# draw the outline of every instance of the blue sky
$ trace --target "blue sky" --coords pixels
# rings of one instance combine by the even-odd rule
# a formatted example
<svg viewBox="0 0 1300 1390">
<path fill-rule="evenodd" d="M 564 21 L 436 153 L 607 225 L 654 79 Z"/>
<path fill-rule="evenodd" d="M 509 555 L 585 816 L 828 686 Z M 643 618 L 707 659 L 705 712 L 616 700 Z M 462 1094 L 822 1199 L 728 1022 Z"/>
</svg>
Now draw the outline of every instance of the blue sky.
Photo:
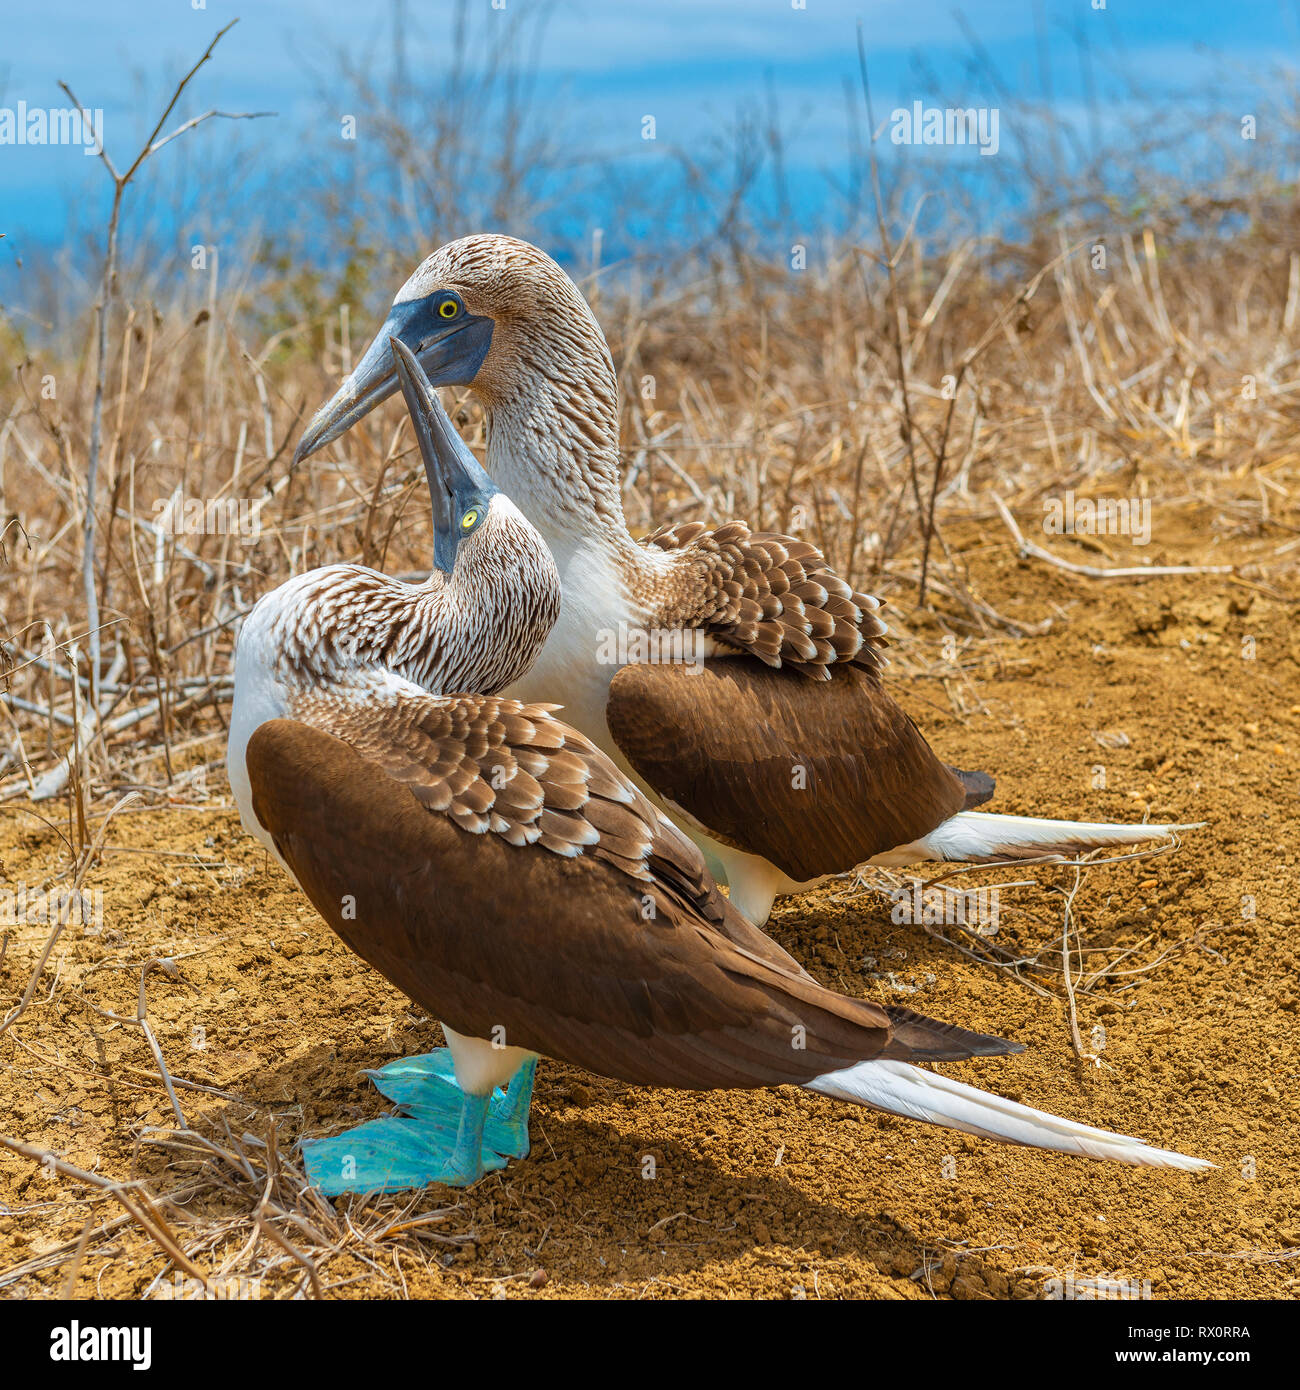
<svg viewBox="0 0 1300 1390">
<path fill-rule="evenodd" d="M 638 0 L 505 0 L 504 16 L 487 0 L 469 0 L 471 18 L 484 42 L 503 24 L 547 17 L 539 55 L 539 112 L 563 109 L 567 144 L 578 157 L 596 152 L 634 161 L 650 155 L 639 135 L 644 114 L 655 115 L 661 147 L 700 148 L 743 107 L 777 96 L 790 137 L 786 155 L 794 197 L 813 217 L 824 178 L 846 159 L 843 81 L 857 81 L 856 23 L 864 27 L 879 125 L 892 108 L 937 92 L 953 105 L 1041 100 L 1081 132 L 1143 127 L 1155 110 L 1213 99 L 1230 113 L 1276 97 L 1300 58 L 1300 1 L 1137 0 L 1050 0 L 808 0 Z M 98 0 L 2 0 L 5 43 L 0 53 L 0 108 L 65 106 L 56 82 L 64 78 L 87 106 L 104 110 L 107 147 L 121 160 L 146 134 L 146 116 L 222 24 L 241 16 L 177 112 L 179 119 L 215 107 L 279 113 L 254 125 L 212 122 L 185 152 L 211 172 L 231 167 L 232 151 L 260 178 L 237 187 L 250 215 L 269 221 L 289 215 L 273 195 L 303 169 L 329 169 L 338 147 L 339 53 L 384 87 L 392 72 L 393 0 L 368 4 L 330 0 L 140 0 L 114 5 Z M 0 146 L 0 260 L 57 246 L 103 202 L 107 183 L 97 161 L 74 149 Z M 404 0 L 409 63 L 415 77 L 445 65 L 454 0 Z M 970 43 L 954 15 L 961 8 L 998 78 L 972 66 Z M 178 176 L 181 154 L 173 146 L 149 172 L 154 188 Z M 1090 104 L 1077 41 L 1085 39 L 1096 99 Z M 964 150 L 941 153 L 968 174 L 977 156 Z M 220 193 L 226 175 L 213 172 L 204 193 Z"/>
</svg>

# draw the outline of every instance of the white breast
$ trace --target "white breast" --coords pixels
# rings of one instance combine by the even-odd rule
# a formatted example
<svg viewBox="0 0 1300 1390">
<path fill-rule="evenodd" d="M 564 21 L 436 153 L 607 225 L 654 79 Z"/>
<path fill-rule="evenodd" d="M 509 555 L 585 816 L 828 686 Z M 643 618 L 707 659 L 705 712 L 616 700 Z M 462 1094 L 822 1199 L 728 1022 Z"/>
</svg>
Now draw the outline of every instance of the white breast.
<svg viewBox="0 0 1300 1390">
<path fill-rule="evenodd" d="M 565 706 L 561 717 L 613 756 L 617 755 L 609 735 L 605 715 L 609 685 L 619 666 L 597 660 L 603 633 L 618 631 L 620 622 L 632 628 L 647 621 L 644 613 L 636 610 L 628 597 L 625 577 L 605 549 L 578 545 L 557 556 L 562 582 L 561 613 L 533 668 L 503 694 L 519 700 L 559 702 Z"/>
<path fill-rule="evenodd" d="M 248 743 L 256 729 L 269 720 L 294 717 L 302 699 L 333 695 L 371 706 L 389 699 L 426 693 L 410 681 L 379 666 L 354 664 L 324 676 L 317 671 L 304 687 L 302 672 L 296 682 L 286 663 L 284 647 L 287 630 L 294 629 L 301 644 L 304 628 L 311 632 L 311 595 L 319 591 L 329 570 L 315 570 L 291 579 L 261 598 L 245 620 L 237 639 L 235 658 L 235 687 L 227 747 L 227 776 L 246 831 L 275 854 L 273 842 L 255 816 L 246 761 Z M 336 567 L 350 572 L 356 567 Z"/>
<path fill-rule="evenodd" d="M 578 544 L 563 536 L 550 541 L 560 568 L 563 589 L 560 616 L 532 669 L 503 694 L 515 699 L 561 703 L 560 718 L 586 735 L 662 809 L 667 809 L 661 799 L 632 769 L 610 734 L 606 715 L 611 681 L 624 662 L 608 659 L 609 650 L 620 651 L 616 636 L 622 630 L 629 635 L 655 625 L 653 615 L 631 598 L 626 573 L 611 553 L 602 547 Z M 733 656 L 732 651 L 719 649 L 701 633 L 697 644 L 689 649 L 706 658 Z M 667 568 L 672 558 L 650 550 L 646 558 Z"/>
<path fill-rule="evenodd" d="M 238 636 L 235 657 L 235 687 L 227 749 L 227 768 L 229 781 L 245 830 L 274 853 L 274 843 L 253 814 L 251 791 L 246 764 L 246 749 L 253 733 L 262 723 L 287 715 L 289 708 L 289 691 L 276 674 L 276 652 L 272 627 L 281 590 L 277 589 L 260 600 L 246 620 Z"/>
</svg>

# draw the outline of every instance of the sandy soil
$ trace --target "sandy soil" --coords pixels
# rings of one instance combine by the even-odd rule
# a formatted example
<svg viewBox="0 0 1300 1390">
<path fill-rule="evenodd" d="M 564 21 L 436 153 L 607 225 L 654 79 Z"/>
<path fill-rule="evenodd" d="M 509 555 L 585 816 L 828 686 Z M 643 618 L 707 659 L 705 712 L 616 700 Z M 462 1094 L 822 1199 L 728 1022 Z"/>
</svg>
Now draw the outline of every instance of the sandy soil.
<svg viewBox="0 0 1300 1390">
<path fill-rule="evenodd" d="M 794 1090 L 699 1095 L 638 1090 L 544 1062 L 533 1112 L 533 1156 L 471 1190 L 335 1204 L 361 1218 L 382 1208 L 401 1220 L 436 1219 L 381 1236 L 374 1264 L 352 1245 L 318 1261 L 321 1280 L 341 1296 L 711 1297 L 1036 1298 L 1065 1276 L 1149 1281 L 1152 1296 L 1292 1297 L 1300 1265 L 1300 1162 L 1293 1138 L 1298 1049 L 1300 638 L 1291 607 L 1259 587 L 1211 576 L 1127 585 L 1090 583 L 1015 557 L 1003 540 L 973 544 L 965 550 L 977 593 L 1007 615 L 1054 622 L 1046 636 L 976 644 L 967 680 L 899 679 L 894 687 L 941 753 L 999 777 L 995 810 L 1053 815 L 1210 821 L 1173 853 L 1088 871 L 1075 901 L 1085 978 L 1112 964 L 1077 1000 L 1080 1036 L 1099 1061 L 1075 1058 L 1060 978 L 1034 973 L 1048 995 L 892 916 L 885 896 L 843 884 L 779 905 L 769 929 L 827 983 L 1025 1041 L 1023 1056 L 953 1068 L 961 1077 L 1036 1105 L 1211 1158 L 1220 1167 L 1202 1177 L 1131 1169 L 1006 1148 L 852 1109 Z M 147 975 L 148 1015 L 173 1075 L 240 1099 L 181 1089 L 186 1118 L 201 1133 L 266 1135 L 271 1116 L 286 1154 L 298 1135 L 331 1132 L 384 1109 L 360 1070 L 438 1044 L 438 1028 L 341 946 L 279 869 L 242 834 L 223 781 L 211 777 L 209 793 L 124 811 L 108 829 L 108 853 L 86 884 L 105 893 L 103 934 L 65 933 L 30 1010 L 1 1041 L 0 1130 L 101 1175 L 142 1178 L 155 1195 L 195 1184 L 195 1163 L 137 1138 L 171 1116 L 142 1032 L 101 1012 L 134 1017 L 141 962 L 170 958 Z M 5 1296 L 58 1295 L 74 1263 L 56 1248 L 81 1236 L 89 1212 L 84 1185 L 0 1149 L 0 1272 Z M 989 870 L 963 883 L 1037 882 L 1003 891 L 997 947 L 1030 955 L 1057 940 L 1073 869 Z M 0 814 L 0 879 L 39 885 L 67 866 L 65 809 L 8 804 Z M 159 1248 L 130 1226 L 91 1240 L 75 1280 L 78 1295 L 139 1296 L 166 1266 Z M 178 1231 L 213 1231 L 204 1269 L 243 1246 L 256 1193 L 200 1182 Z M 47 932 L 19 926 L 0 965 L 0 1010 L 20 998 Z M 1179 544 L 1162 535 L 1163 562 L 1201 559 L 1205 518 L 1190 517 Z M 281 1297 L 300 1284 L 301 1267 L 286 1258 L 256 1291 Z M 912 622 L 917 651 L 937 661 L 941 627 Z M 120 1214 L 111 1199 L 96 1199 L 95 1223 Z M 1094 564 L 1097 558 L 1061 539 L 1058 550 Z"/>
</svg>

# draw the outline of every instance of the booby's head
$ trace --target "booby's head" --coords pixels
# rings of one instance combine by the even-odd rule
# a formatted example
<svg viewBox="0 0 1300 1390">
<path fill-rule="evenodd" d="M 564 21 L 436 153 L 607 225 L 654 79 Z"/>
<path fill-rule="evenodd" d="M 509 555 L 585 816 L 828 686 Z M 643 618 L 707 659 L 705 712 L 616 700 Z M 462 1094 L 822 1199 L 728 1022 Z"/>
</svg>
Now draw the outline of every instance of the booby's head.
<svg viewBox="0 0 1300 1390">
<path fill-rule="evenodd" d="M 537 530 L 494 483 L 458 435 L 418 359 L 405 345 L 395 340 L 385 346 L 410 413 L 430 488 L 436 572 L 423 584 L 409 584 L 355 564 L 332 565 L 293 577 L 261 598 L 241 627 L 236 664 L 236 704 L 246 736 L 250 708 L 260 720 L 293 712 L 293 699 L 307 699 L 338 689 L 391 694 L 393 676 L 433 693 L 465 691 L 489 694 L 509 686 L 532 667 L 558 617 L 563 590 L 554 557 Z"/>
<path fill-rule="evenodd" d="M 297 463 L 337 438 L 399 388 L 390 340 L 398 340 L 420 362 L 432 386 L 469 385 L 491 411 L 544 382 L 582 405 L 582 412 L 617 443 L 616 377 L 601 329 L 577 286 L 553 259 L 527 242 L 496 234 L 479 234 L 443 245 L 420 265 L 397 294 L 386 319 L 350 377 L 312 419 L 295 453 Z"/>
<path fill-rule="evenodd" d="M 436 643 L 440 661 L 438 687 L 490 692 L 509 684 L 530 669 L 558 616 L 562 590 L 554 557 L 535 528 L 496 485 L 459 436 L 414 352 L 394 337 L 389 344 L 395 374 L 411 417 L 430 491 L 434 534 L 434 564 L 442 574 L 429 580 L 444 637 Z M 417 675 L 418 682 L 430 688 L 430 678 Z"/>
<path fill-rule="evenodd" d="M 482 528 L 493 512 L 494 501 L 500 497 L 499 513 L 506 510 L 504 498 L 452 425 L 428 377 L 414 353 L 395 336 L 388 341 L 396 376 L 408 408 L 423 461 L 430 491 L 433 516 L 435 566 L 449 577 L 453 572 L 459 547 Z"/>
</svg>

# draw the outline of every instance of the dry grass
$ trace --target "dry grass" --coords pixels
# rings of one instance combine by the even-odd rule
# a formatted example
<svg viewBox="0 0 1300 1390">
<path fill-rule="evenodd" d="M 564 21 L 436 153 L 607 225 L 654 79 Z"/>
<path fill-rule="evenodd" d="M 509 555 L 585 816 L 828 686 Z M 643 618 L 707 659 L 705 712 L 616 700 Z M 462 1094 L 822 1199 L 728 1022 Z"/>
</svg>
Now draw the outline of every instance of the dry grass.
<svg viewBox="0 0 1300 1390">
<path fill-rule="evenodd" d="M 1196 508 L 1215 518 L 1205 548 L 1231 586 L 1293 596 L 1300 559 L 1299 258 L 1263 201 L 1240 210 L 1248 225 L 1234 240 L 1210 241 L 1168 226 L 1117 223 L 1103 234 L 1045 233 L 1013 247 L 962 239 L 942 249 L 923 245 L 904 218 L 881 217 L 875 244 L 843 244 L 799 272 L 744 254 L 702 255 L 668 279 L 604 273 L 585 282 L 621 369 L 627 518 L 635 531 L 680 518 L 729 519 L 810 536 L 851 581 L 889 598 L 904 627 L 894 665 L 966 719 L 983 708 L 973 668 L 1051 623 L 1002 614 L 980 595 L 948 533 L 959 522 L 983 523 L 990 547 L 1012 544 L 1103 585 L 1140 583 L 1141 566 L 1120 564 L 1103 537 L 1034 542 L 1045 496 L 1150 498 L 1157 518 L 1147 560 L 1161 563 L 1160 515 Z M 295 572 L 344 560 L 401 572 L 424 569 L 431 544 L 421 476 L 398 408 L 385 409 L 296 473 L 288 465 L 305 416 L 331 392 L 380 318 L 387 292 L 252 336 L 259 303 L 246 285 L 218 291 L 214 272 L 201 311 L 120 290 L 105 323 L 104 400 L 96 406 L 92 355 L 28 357 L 0 426 L 0 569 L 6 730 L 0 754 L 0 800 L 37 802 L 66 832 L 66 864 L 45 887 L 79 887 L 103 842 L 108 807 L 129 792 L 147 806 L 184 808 L 220 791 L 234 626 L 260 595 Z M 310 1192 L 271 1124 L 263 1133 L 196 1133 L 149 1026 L 145 982 L 153 960 L 140 966 L 137 1026 L 148 1039 L 177 1125 L 138 1138 L 170 1150 L 180 1185 L 165 1196 L 50 1160 L 85 1191 L 83 1236 L 4 1272 L 0 1284 L 66 1264 L 69 1289 L 86 1254 L 112 1249 L 124 1225 L 138 1226 L 177 1269 L 215 1289 L 231 1278 L 266 1278 L 290 1296 L 332 1292 L 330 1261 L 351 1254 L 396 1295 L 405 1290 L 400 1255 L 428 1259 L 467 1240 L 454 1207 L 412 1215 L 398 1198 L 369 1207 L 357 1220 Z M 1116 950 L 1102 969 L 1073 975 L 1068 924 L 1041 919 L 1037 952 L 1013 957 L 973 932 L 949 939 L 961 950 L 1042 993 L 1083 992 L 1159 966 L 1164 948 Z M 158 505 L 175 496 L 250 505 L 259 534 L 169 533 L 157 527 Z M 18 999 L 5 1002 L 2 1049 L 21 1050 L 25 1009 L 40 1007 L 57 925 Z M 105 669 L 92 684 L 82 567 L 88 534 Z M 99 453 L 95 525 L 87 527 L 87 458 Z M 186 1209 L 199 1192 L 226 1212 L 198 1219 Z M 472 443 L 482 445 L 482 422 L 467 404 L 460 419 Z M 46 1157 L 13 1138 L 0 1142 L 38 1164 Z"/>
<path fill-rule="evenodd" d="M 1107 243 L 1109 271 L 1089 270 L 1089 245 L 1057 252 L 1021 287 L 990 284 L 964 244 L 936 263 L 903 256 L 894 287 L 861 248 L 849 248 L 823 271 L 787 272 L 753 262 L 742 284 L 724 276 L 652 298 L 604 288 L 597 302 L 621 370 L 627 515 L 634 530 L 682 517 L 746 517 L 753 525 L 810 535 L 851 579 L 905 604 L 917 592 L 926 532 L 933 536 L 930 596 L 961 651 L 999 632 L 1026 632 L 972 594 L 945 538 L 951 521 L 974 518 L 1000 533 L 1004 505 L 1032 533 L 1047 495 L 1145 497 L 1160 511 L 1207 504 L 1219 518 L 1212 543 L 1232 542 L 1232 582 L 1287 587 L 1300 563 L 1295 515 L 1298 256 L 1225 250 L 1211 269 L 1199 247 L 1161 247 L 1153 234 L 1124 234 Z M 160 315 L 150 303 L 126 303 L 109 362 L 97 574 L 106 668 L 93 738 L 74 757 L 97 792 L 154 787 L 157 758 L 193 763 L 213 705 L 228 697 L 232 623 L 268 588 L 304 569 L 344 560 L 412 571 L 427 565 L 428 533 L 420 481 L 399 410 L 386 410 L 295 475 L 288 464 L 304 416 L 337 383 L 382 306 L 350 316 L 366 325 L 348 342 L 349 318 L 289 326 L 256 344 L 241 336 L 241 305 L 232 301 L 195 324 Z M 79 582 L 85 511 L 86 383 L 57 363 L 34 359 L 18 369 L 19 393 L 0 428 L 7 686 L 13 719 L 0 796 L 30 792 L 55 760 L 66 758 L 87 697 L 85 608 Z M 168 534 L 157 527 L 158 508 L 177 491 L 187 500 L 244 502 L 261 534 Z M 324 328 L 328 346 L 314 363 L 286 349 Z M 1113 571 L 1102 536 L 1088 543 L 1087 572 Z M 58 396 L 43 400 L 39 383 L 52 374 Z M 481 424 L 462 415 L 470 439 L 481 444 Z M 1159 521 L 1148 556 L 1159 559 Z"/>
</svg>

